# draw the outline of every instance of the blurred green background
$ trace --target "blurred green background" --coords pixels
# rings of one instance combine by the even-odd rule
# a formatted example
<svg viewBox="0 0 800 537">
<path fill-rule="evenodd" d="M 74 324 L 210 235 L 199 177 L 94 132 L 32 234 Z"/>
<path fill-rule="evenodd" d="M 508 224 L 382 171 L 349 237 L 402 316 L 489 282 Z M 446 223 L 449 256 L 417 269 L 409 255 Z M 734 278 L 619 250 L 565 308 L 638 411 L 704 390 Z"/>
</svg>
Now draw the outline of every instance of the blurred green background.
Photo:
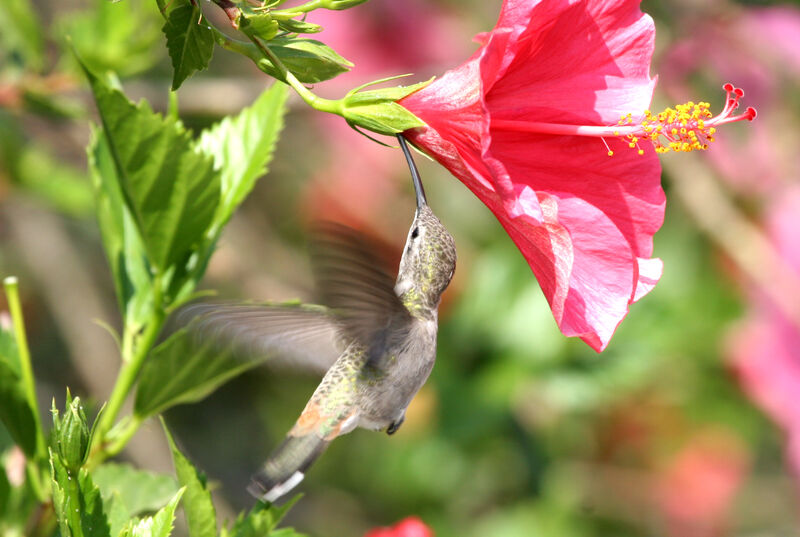
<svg viewBox="0 0 800 537">
<path fill-rule="evenodd" d="M 393 437 L 359 430 L 335 442 L 299 487 L 305 494 L 286 522 L 314 536 L 358 536 L 371 527 L 417 514 L 441 537 L 799 535 L 797 481 L 785 454 L 792 419 L 762 410 L 740 368 L 739 335 L 769 300 L 769 257 L 752 257 L 763 248 L 780 260 L 781 250 L 771 246 L 768 221 L 773 204 L 797 185 L 800 129 L 800 8 L 797 3 L 678 0 L 645 0 L 641 7 L 656 19 L 657 48 L 651 73 L 661 75 L 655 101 L 665 105 L 690 99 L 710 101 L 719 110 L 722 84 L 730 81 L 748 91 L 744 104 L 759 109 L 757 122 L 728 128 L 706 156 L 664 156 L 667 219 L 655 239 L 655 256 L 664 259 L 664 276 L 653 292 L 634 305 L 603 354 L 560 334 L 529 267 L 489 211 L 440 166 L 420 161 L 430 204 L 457 239 L 459 266 L 441 307 L 438 362 L 430 380 L 411 405 L 404 427 Z M 114 295 L 95 220 L 84 153 L 94 106 L 69 52 L 65 35 L 95 69 L 116 70 L 128 95 L 147 98 L 157 110 L 166 110 L 171 72 L 155 3 L 147 0 L 35 0 L 32 12 L 22 0 L 3 0 L 0 23 L 0 274 L 19 276 L 42 408 L 67 385 L 84 399 L 105 400 L 116 375 L 118 356 L 113 340 L 99 323 L 118 324 Z M 223 297 L 259 300 L 309 298 L 311 285 L 304 243 L 309 222 L 319 218 L 336 219 L 364 229 L 384 245 L 387 266 L 396 266 L 415 203 L 401 154 L 360 137 L 337 118 L 321 118 L 295 98 L 271 169 L 229 225 L 209 268 L 204 286 Z M 462 62 L 474 49 L 468 38 L 493 26 L 501 1 L 373 0 L 352 10 L 308 17 L 327 28 L 319 37 L 356 65 L 352 72 L 315 88 L 322 95 L 338 96 L 358 84 L 388 75 L 413 71 L 416 82 Z M 222 519 L 253 503 L 244 490 L 250 475 L 291 426 L 319 380 L 290 371 L 262 369 L 233 380 L 202 403 L 171 409 L 165 417 L 187 454 L 217 483 L 215 494 Z M 217 48 L 210 69 L 188 80 L 178 94 L 181 117 L 189 127 L 201 128 L 249 104 L 270 81 L 243 58 Z M 123 457 L 145 468 L 171 472 L 170 454 L 156 422 L 141 431 Z M 786 349 L 800 378 L 800 347 Z M 10 443 L 0 429 L 0 449 Z M 730 240 L 730 230 L 747 230 Z"/>
</svg>

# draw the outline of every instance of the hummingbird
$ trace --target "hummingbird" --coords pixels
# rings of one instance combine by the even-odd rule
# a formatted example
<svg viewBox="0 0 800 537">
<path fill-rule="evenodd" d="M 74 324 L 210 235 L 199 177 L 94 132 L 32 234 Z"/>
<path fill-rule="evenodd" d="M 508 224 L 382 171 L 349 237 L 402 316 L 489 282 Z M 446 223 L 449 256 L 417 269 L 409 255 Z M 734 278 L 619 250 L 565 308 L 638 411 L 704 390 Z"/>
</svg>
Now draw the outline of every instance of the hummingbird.
<svg viewBox="0 0 800 537">
<path fill-rule="evenodd" d="M 340 225 L 328 224 L 318 227 L 311 245 L 312 269 L 323 307 L 299 305 L 196 305 L 192 316 L 200 316 L 201 331 L 208 328 L 229 339 L 243 341 L 257 353 L 282 354 L 319 366 L 332 363 L 294 425 L 260 470 L 252 477 L 248 492 L 264 501 L 273 502 L 290 491 L 302 481 L 308 469 L 334 439 L 359 427 L 394 434 L 404 422 L 406 410 L 413 398 L 429 377 L 435 362 L 438 326 L 438 308 L 442 294 L 450 283 L 456 266 L 456 252 L 454 239 L 428 205 L 420 176 L 404 138 L 397 137 L 410 169 L 416 197 L 416 211 L 407 236 L 396 280 L 384 271 L 372 248 L 358 232 Z"/>
</svg>

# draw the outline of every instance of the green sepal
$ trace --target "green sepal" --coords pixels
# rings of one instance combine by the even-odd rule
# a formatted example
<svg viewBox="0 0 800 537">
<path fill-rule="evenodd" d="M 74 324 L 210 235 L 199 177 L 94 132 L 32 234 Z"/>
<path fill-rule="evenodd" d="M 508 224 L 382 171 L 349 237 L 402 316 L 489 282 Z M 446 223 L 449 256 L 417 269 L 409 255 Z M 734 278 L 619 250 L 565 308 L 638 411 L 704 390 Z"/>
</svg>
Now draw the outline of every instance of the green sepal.
<svg viewBox="0 0 800 537">
<path fill-rule="evenodd" d="M 56 452 L 67 469 L 72 472 L 77 471 L 85 462 L 88 451 L 89 441 L 91 436 L 84 410 L 79 397 L 72 398 L 68 389 L 67 398 L 63 417 L 59 419 L 57 413 L 54 413 L 54 420 L 53 443 Z"/>
<path fill-rule="evenodd" d="M 409 86 L 403 86 L 364 91 L 360 91 L 362 88 L 400 77 L 394 77 L 366 84 L 350 91 L 342 100 L 342 115 L 351 126 L 360 127 L 380 134 L 393 135 L 414 128 L 425 126 L 424 122 L 408 110 L 396 102 L 401 99 L 425 87 L 432 82 L 433 78 L 429 80 Z"/>
</svg>

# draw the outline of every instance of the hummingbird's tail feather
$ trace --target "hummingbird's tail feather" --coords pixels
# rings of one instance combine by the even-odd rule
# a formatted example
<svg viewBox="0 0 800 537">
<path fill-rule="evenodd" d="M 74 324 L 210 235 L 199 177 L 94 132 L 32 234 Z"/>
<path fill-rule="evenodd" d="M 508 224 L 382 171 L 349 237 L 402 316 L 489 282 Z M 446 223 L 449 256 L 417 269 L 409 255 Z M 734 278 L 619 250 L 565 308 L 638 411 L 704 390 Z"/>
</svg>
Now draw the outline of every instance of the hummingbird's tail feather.
<svg viewBox="0 0 800 537">
<path fill-rule="evenodd" d="M 290 491 L 303 480 L 306 471 L 311 465 L 325 450 L 330 442 L 321 438 L 314 433 L 300 436 L 287 436 L 283 442 L 272 454 L 261 471 L 252 476 L 248 491 L 254 496 L 264 501 L 273 502 Z"/>
</svg>

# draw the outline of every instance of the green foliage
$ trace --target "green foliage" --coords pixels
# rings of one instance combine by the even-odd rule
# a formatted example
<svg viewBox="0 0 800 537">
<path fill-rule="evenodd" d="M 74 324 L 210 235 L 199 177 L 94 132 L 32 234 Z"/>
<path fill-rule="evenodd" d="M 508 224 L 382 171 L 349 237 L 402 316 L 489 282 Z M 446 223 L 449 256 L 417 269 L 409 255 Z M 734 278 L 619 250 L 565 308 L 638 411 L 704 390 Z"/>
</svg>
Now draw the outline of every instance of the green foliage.
<svg viewBox="0 0 800 537">
<path fill-rule="evenodd" d="M 3 30 L 0 34 L 0 66 L 13 65 L 20 69 L 25 68 L 38 71 L 42 68 L 43 60 L 43 47 L 41 27 L 31 4 L 28 0 L 4 0 L 0 5 L 0 26 Z"/>
<path fill-rule="evenodd" d="M 349 91 L 342 101 L 342 109 L 341 114 L 351 126 L 358 126 L 380 134 L 392 135 L 426 125 L 420 119 L 396 102 L 401 99 L 423 88 L 432 82 L 432 79 L 406 87 L 394 87 L 363 91 L 362 88 L 398 78 L 391 77 L 366 84 Z"/>
<path fill-rule="evenodd" d="M 278 24 L 281 30 L 291 33 L 303 34 L 308 34 L 321 32 L 323 30 L 322 26 L 304 21 L 295 19 L 288 19 L 284 20 L 279 20 Z"/>
<path fill-rule="evenodd" d="M 72 473 L 83 465 L 86 459 L 91 434 L 84 411 L 79 398 L 72 398 L 68 389 L 64 416 L 60 417 L 54 401 L 52 410 L 54 426 L 52 433 L 52 443 L 54 452 L 58 455 L 62 464 Z"/>
<path fill-rule="evenodd" d="M 267 41 L 273 39 L 277 34 L 279 30 L 279 22 L 273 19 L 268 10 L 259 9 L 255 9 L 246 4 L 239 6 L 240 14 L 238 19 L 239 29 L 248 36 L 252 38 L 256 38 Z"/>
<path fill-rule="evenodd" d="M 123 529 L 119 534 L 119 537 L 168 537 L 172 531 L 176 508 L 185 490 L 185 488 L 178 490 L 169 502 L 153 516 L 144 518 L 140 520 L 131 520 Z"/>
<path fill-rule="evenodd" d="M 211 222 L 219 196 L 219 176 L 214 171 L 210 160 L 194 150 L 191 137 L 179 122 L 171 118 L 164 118 L 152 111 L 145 101 L 135 106 L 119 91 L 108 86 L 87 69 L 87 75 L 91 83 L 124 198 L 140 232 L 149 261 L 162 273 L 178 262 L 186 262 L 191 252 L 201 241 Z"/>
<path fill-rule="evenodd" d="M 77 51 L 82 62 L 95 72 L 102 73 L 112 71 L 122 76 L 131 76 L 153 67 L 159 58 L 159 50 L 162 46 L 158 15 L 150 0 L 127 0 L 119 2 L 111 2 L 107 0 L 93 0 L 90 9 L 69 15 L 60 24 L 60 33 L 68 38 L 72 46 Z"/>
<path fill-rule="evenodd" d="M 0 419 L 15 442 L 29 458 L 36 456 L 37 440 L 37 427 L 33 411 L 28 401 L 19 370 L 19 359 L 12 334 L 0 327 Z"/>
<path fill-rule="evenodd" d="M 133 215 L 126 202 L 121 187 L 121 181 L 107 137 L 97 130 L 93 130 L 87 151 L 90 169 L 95 191 L 97 218 L 103 243 L 110 266 L 120 307 L 126 322 L 132 326 L 143 326 L 152 312 L 153 290 L 149 265 L 142 240 L 137 228 Z"/>
<path fill-rule="evenodd" d="M 172 91 L 177 90 L 183 82 L 187 78 L 197 71 L 207 69 L 213 53 L 214 39 L 212 32 L 202 18 L 202 13 L 198 3 L 185 0 L 180 0 L 169 12 L 162 30 L 166 37 L 168 49 L 174 72 L 172 83 Z"/>
<path fill-rule="evenodd" d="M 223 528 L 219 537 L 303 537 L 290 528 L 276 529 L 276 527 L 291 507 L 300 499 L 302 495 L 297 495 L 283 506 L 279 508 L 259 501 L 248 514 L 241 513 L 230 528 Z"/>
<path fill-rule="evenodd" d="M 198 345 L 192 332 L 182 328 L 154 349 L 143 370 L 136 394 L 135 405 L 135 415 L 144 418 L 159 413 L 174 405 L 201 400 L 223 383 L 246 370 L 254 367 L 257 363 L 237 360 L 224 350 L 212 342 L 202 346 Z"/>
<path fill-rule="evenodd" d="M 267 173 L 267 167 L 272 158 L 280 131 L 283 127 L 283 115 L 288 94 L 286 86 L 279 84 L 275 84 L 266 91 L 249 107 L 244 109 L 236 117 L 227 117 L 217 124 L 201 133 L 197 142 L 197 149 L 213 158 L 215 169 L 220 173 L 221 189 L 220 202 L 213 220 L 215 229 L 221 228 L 227 222 L 235 209 L 251 191 L 257 179 Z"/>
<path fill-rule="evenodd" d="M 68 470 L 62 463 L 60 458 L 51 450 L 50 461 L 53 492 L 53 503 L 60 525 L 62 537 L 110 537 L 110 529 L 99 490 L 94 484 L 88 471 L 84 468 L 77 471 Z"/>
<path fill-rule="evenodd" d="M 93 470 L 92 475 L 93 480 L 100 490 L 104 501 L 111 503 L 113 497 L 131 515 L 139 515 L 144 513 L 156 511 L 178 492 L 178 485 L 173 477 L 138 469 L 129 464 L 123 463 L 105 463 Z"/>
<path fill-rule="evenodd" d="M 93 206 L 91 186 L 83 173 L 62 161 L 56 160 L 46 146 L 28 138 L 20 127 L 19 123 L 9 114 L 0 112 L 0 171 L 16 186 L 50 205 L 61 212 L 78 217 L 85 217 L 91 214 Z"/>
<path fill-rule="evenodd" d="M 216 513 L 207 484 L 205 475 L 199 472 L 179 450 L 165 424 L 162 421 L 163 428 L 169 442 L 179 484 L 185 488 L 184 510 L 186 517 L 190 537 L 216 537 Z"/>
<path fill-rule="evenodd" d="M 322 82 L 333 78 L 342 73 L 346 72 L 353 66 L 351 62 L 342 57 L 331 48 L 320 41 L 302 38 L 277 37 L 265 44 L 300 82 L 310 84 Z M 259 62 L 259 66 L 265 73 L 282 80 L 280 73 L 268 60 L 265 59 Z"/>
</svg>

